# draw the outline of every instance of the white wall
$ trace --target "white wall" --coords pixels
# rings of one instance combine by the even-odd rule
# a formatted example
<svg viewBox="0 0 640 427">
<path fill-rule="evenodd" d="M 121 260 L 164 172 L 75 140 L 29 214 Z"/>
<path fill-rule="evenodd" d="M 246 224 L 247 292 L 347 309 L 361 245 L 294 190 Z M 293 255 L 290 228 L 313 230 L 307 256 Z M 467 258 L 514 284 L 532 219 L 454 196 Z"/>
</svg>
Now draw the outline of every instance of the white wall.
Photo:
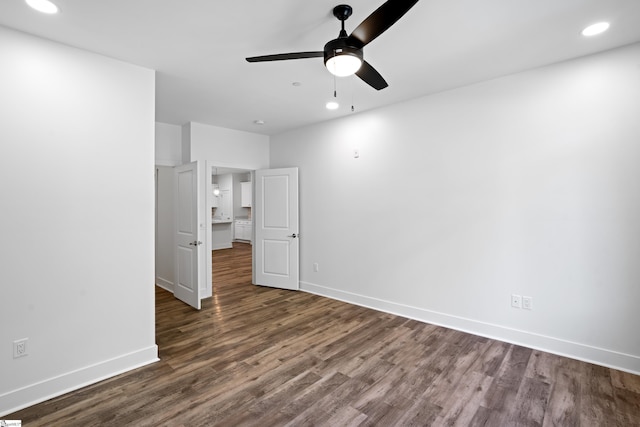
<svg viewBox="0 0 640 427">
<path fill-rule="evenodd" d="M 182 146 L 181 153 L 182 160 L 181 164 L 185 164 L 191 162 L 191 125 L 187 123 L 181 127 L 181 142 Z"/>
<path fill-rule="evenodd" d="M 174 166 L 182 164 L 182 156 L 181 152 L 182 147 L 181 136 L 182 130 L 181 126 L 155 122 L 155 153 L 156 165 L 169 166 Z"/>
<path fill-rule="evenodd" d="M 132 368 L 157 360 L 154 320 L 154 89 L 155 79 L 153 71 L 134 66 L 0 27 L 0 169 L 2 216 L 0 223 L 0 261 L 2 274 L 0 324 L 0 415 Z M 17 359 L 12 358 L 12 341 L 28 337 L 28 356 Z"/>
<path fill-rule="evenodd" d="M 301 277 L 303 289 L 439 324 L 640 373 L 640 311 L 637 306 L 640 299 L 640 143 L 640 43 L 630 47 L 522 73 L 275 136 L 271 140 L 271 167 L 299 166 L 301 214 Z M 511 293 L 533 297 L 533 311 L 510 307 Z M 311 272 L 313 262 L 319 263 L 319 273 Z M 360 149 L 360 159 L 353 158 L 354 148 Z"/>
<path fill-rule="evenodd" d="M 269 136 L 218 127 L 192 122 L 182 127 L 188 131 L 182 133 L 189 136 L 189 161 L 202 160 L 209 160 L 214 162 L 216 166 L 224 166 L 254 170 L 269 167 Z"/>
</svg>

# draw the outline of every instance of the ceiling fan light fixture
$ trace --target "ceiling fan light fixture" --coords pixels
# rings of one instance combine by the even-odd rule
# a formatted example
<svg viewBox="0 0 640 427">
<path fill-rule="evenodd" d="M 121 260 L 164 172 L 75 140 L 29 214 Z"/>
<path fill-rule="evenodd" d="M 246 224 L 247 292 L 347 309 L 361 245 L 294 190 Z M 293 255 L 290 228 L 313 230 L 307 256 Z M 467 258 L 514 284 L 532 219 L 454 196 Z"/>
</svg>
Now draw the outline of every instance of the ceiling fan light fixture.
<svg viewBox="0 0 640 427">
<path fill-rule="evenodd" d="M 386 31 L 408 12 L 420 0 L 387 0 L 357 26 L 349 36 L 345 29 L 345 22 L 352 14 L 353 10 L 351 6 L 344 4 L 339 4 L 333 8 L 333 15 L 341 22 L 341 29 L 336 39 L 331 40 L 325 44 L 323 51 L 294 52 L 281 54 L 246 57 L 247 62 L 264 62 L 323 57 L 325 66 L 334 76 L 349 76 L 354 74 L 371 87 L 377 90 L 381 90 L 389 86 L 377 70 L 370 64 L 363 59 L 363 48 Z"/>
<path fill-rule="evenodd" d="M 339 38 L 330 41 L 325 45 L 324 52 L 324 62 L 327 69 L 334 75 L 340 77 L 350 76 L 357 72 L 360 68 L 363 62 L 363 50 L 350 45 L 347 38 Z"/>
<path fill-rule="evenodd" d="M 59 9 L 55 4 L 48 0 L 25 0 L 28 5 L 32 8 L 40 12 L 48 14 L 54 14 L 58 13 Z"/>
<path fill-rule="evenodd" d="M 328 58 L 325 64 L 327 69 L 333 74 L 339 77 L 349 76 L 355 74 L 360 68 L 362 64 L 362 60 L 357 56 L 346 53 L 341 53 Z"/>
</svg>

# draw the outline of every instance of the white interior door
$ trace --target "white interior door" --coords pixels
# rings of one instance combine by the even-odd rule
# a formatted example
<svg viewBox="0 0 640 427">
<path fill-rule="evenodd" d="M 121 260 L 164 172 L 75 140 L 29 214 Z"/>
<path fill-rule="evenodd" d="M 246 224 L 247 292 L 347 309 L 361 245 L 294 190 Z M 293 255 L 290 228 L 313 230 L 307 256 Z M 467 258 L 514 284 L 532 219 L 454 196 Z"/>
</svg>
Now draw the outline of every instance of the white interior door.
<svg viewBox="0 0 640 427">
<path fill-rule="evenodd" d="M 188 164 L 175 167 L 175 195 L 176 217 L 175 226 L 176 238 L 174 296 L 197 309 L 201 309 L 201 299 L 199 281 L 199 271 L 201 239 L 199 235 L 200 214 L 198 207 L 198 176 L 198 162 Z"/>
<path fill-rule="evenodd" d="M 294 290 L 299 289 L 299 222 L 298 199 L 298 168 L 293 168 L 259 170 L 255 172 L 255 202 L 253 215 L 255 228 L 254 259 L 255 284 Z"/>
</svg>

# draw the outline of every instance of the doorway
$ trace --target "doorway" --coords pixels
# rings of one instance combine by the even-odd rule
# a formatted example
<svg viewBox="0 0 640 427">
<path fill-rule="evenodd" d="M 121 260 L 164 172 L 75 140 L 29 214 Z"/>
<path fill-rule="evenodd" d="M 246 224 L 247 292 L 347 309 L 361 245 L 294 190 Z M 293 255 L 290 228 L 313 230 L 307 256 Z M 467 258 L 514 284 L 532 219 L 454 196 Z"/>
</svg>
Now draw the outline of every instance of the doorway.
<svg viewBox="0 0 640 427">
<path fill-rule="evenodd" d="M 204 284 L 213 297 L 214 283 L 218 279 L 227 281 L 234 272 L 224 271 L 231 265 L 238 265 L 242 270 L 242 275 L 252 274 L 253 251 L 252 246 L 254 240 L 252 207 L 253 203 L 253 191 L 254 171 L 250 169 L 222 166 L 218 165 L 214 162 L 207 162 L 206 171 L 207 175 L 206 196 L 206 212 L 209 217 L 210 224 L 207 235 L 207 248 L 210 255 L 207 265 L 206 279 Z M 223 270 L 218 272 L 216 268 Z"/>
</svg>

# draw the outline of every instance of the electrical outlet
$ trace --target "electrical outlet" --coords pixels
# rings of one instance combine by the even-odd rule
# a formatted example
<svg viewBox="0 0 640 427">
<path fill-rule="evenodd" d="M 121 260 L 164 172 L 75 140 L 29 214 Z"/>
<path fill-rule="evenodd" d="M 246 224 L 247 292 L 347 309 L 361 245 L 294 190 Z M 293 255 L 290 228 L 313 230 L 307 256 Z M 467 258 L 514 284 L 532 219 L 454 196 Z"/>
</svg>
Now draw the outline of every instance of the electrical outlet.
<svg viewBox="0 0 640 427">
<path fill-rule="evenodd" d="M 319 272 L 319 264 L 317 263 L 313 263 L 313 271 L 315 272 Z"/>
<path fill-rule="evenodd" d="M 27 349 L 27 345 L 28 338 L 13 341 L 13 358 L 17 358 L 29 355 L 28 354 Z"/>
<path fill-rule="evenodd" d="M 515 308 L 522 308 L 522 298 L 521 296 L 516 294 L 512 294 L 511 297 L 511 306 Z"/>
<path fill-rule="evenodd" d="M 523 296 L 522 299 L 522 306 L 523 308 L 528 310 L 532 310 L 533 306 L 532 307 L 533 301 L 532 303 L 533 298 L 529 296 Z"/>
</svg>

